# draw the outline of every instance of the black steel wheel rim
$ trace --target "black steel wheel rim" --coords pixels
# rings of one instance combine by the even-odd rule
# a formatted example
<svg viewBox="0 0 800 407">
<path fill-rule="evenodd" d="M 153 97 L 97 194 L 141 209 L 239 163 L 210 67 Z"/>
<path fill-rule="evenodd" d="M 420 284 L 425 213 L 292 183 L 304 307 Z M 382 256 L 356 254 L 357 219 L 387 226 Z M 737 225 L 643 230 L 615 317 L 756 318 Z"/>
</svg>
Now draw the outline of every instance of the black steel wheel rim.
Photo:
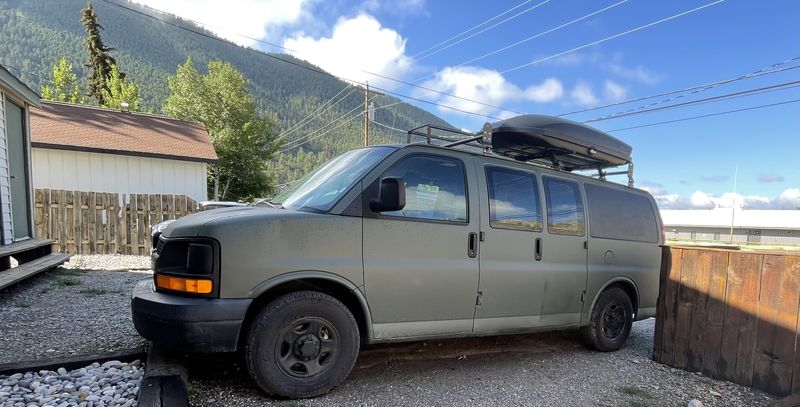
<svg viewBox="0 0 800 407">
<path fill-rule="evenodd" d="M 613 340 L 619 338 L 625 329 L 626 323 L 626 313 L 624 307 L 620 301 L 614 301 L 607 305 L 603 313 L 601 320 L 601 330 L 606 337 Z"/>
<path fill-rule="evenodd" d="M 339 351 L 340 339 L 338 333 L 332 324 L 323 318 L 313 317 L 302 317 L 285 326 L 280 334 L 276 343 L 275 354 L 278 365 L 285 374 L 294 378 L 308 378 L 316 376 L 324 372 L 334 364 Z"/>
</svg>

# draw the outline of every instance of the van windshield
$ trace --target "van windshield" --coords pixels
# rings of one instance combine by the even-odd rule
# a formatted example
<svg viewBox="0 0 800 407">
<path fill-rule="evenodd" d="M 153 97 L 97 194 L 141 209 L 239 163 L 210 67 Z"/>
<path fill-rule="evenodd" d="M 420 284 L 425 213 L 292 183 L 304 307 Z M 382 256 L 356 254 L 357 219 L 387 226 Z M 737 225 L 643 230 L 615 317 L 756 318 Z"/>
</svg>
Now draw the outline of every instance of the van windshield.
<svg viewBox="0 0 800 407">
<path fill-rule="evenodd" d="M 271 203 L 286 208 L 316 212 L 328 212 L 338 200 L 344 194 L 370 169 L 393 151 L 394 147 L 371 147 L 350 151 L 336 157 L 289 186 L 274 198 Z"/>
</svg>

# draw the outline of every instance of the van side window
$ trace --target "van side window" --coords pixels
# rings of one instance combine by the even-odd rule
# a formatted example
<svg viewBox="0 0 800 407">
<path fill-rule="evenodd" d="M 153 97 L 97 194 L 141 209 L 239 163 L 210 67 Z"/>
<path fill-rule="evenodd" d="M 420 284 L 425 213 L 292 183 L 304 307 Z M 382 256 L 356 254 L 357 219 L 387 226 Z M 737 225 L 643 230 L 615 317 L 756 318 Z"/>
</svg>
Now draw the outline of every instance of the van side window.
<svg viewBox="0 0 800 407">
<path fill-rule="evenodd" d="M 385 212 L 381 215 L 387 216 L 434 220 L 440 221 L 467 222 L 467 205 L 464 164 L 459 160 L 438 156 L 419 155 L 403 159 L 388 170 L 380 177 L 402 177 L 406 184 L 406 205 L 402 211 Z"/>
<path fill-rule="evenodd" d="M 487 183 L 490 214 L 489 223 L 491 227 L 496 228 L 542 232 L 542 215 L 539 200 L 538 186 L 535 174 L 506 168 L 487 166 L 485 170 Z"/>
<path fill-rule="evenodd" d="M 653 243 L 658 242 L 659 236 L 658 225 L 656 221 L 654 209 L 649 199 L 643 195 L 592 184 L 585 184 L 585 188 L 590 216 L 590 231 L 592 237 L 616 239 Z"/>
<path fill-rule="evenodd" d="M 545 176 L 543 179 L 547 204 L 548 232 L 555 234 L 581 236 L 585 236 L 585 218 L 583 204 L 578 183 Z"/>
</svg>

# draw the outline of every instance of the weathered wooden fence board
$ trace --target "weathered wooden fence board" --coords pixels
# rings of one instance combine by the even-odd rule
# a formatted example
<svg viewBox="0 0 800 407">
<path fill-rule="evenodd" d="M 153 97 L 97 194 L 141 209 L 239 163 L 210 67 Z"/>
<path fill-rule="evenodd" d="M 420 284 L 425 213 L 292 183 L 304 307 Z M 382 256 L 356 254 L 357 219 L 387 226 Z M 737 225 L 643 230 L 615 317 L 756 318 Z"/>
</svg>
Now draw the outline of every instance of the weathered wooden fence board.
<svg viewBox="0 0 800 407">
<path fill-rule="evenodd" d="M 36 189 L 34 195 L 35 218 L 34 223 L 37 237 L 54 240 L 53 251 L 74 254 L 130 254 L 147 255 L 151 249 L 150 231 L 152 225 L 168 220 L 175 219 L 197 211 L 197 203 L 187 196 L 163 194 L 152 195 L 140 194 L 122 194 L 97 192 Z"/>
<path fill-rule="evenodd" d="M 800 393 L 800 279 L 800 253 L 747 252 L 689 247 L 664 248 L 653 355 L 655 361 L 691 371 L 701 371 L 708 376 L 729 380 L 783 396 L 793 392 Z"/>
</svg>

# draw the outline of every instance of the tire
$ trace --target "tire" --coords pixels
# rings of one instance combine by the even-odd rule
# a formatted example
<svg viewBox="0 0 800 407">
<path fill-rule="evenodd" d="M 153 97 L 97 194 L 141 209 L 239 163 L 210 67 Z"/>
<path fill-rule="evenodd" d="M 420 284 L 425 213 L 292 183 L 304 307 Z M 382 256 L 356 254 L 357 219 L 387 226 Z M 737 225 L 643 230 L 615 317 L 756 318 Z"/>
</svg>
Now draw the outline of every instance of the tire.
<svg viewBox="0 0 800 407">
<path fill-rule="evenodd" d="M 633 320 L 633 307 L 629 295 L 622 289 L 618 287 L 612 287 L 602 292 L 599 297 L 591 314 L 589 325 L 582 328 L 582 333 L 588 345 L 596 350 L 605 352 L 618 350 L 625 344 L 629 336 Z"/>
<path fill-rule="evenodd" d="M 244 356 L 251 377 L 260 388 L 268 394 L 282 398 L 304 398 L 317 396 L 328 392 L 338 385 L 348 376 L 356 361 L 360 344 L 360 338 L 357 324 L 352 314 L 340 301 L 326 294 L 312 291 L 301 291 L 286 294 L 274 300 L 261 309 L 251 324 L 247 333 Z"/>
</svg>

